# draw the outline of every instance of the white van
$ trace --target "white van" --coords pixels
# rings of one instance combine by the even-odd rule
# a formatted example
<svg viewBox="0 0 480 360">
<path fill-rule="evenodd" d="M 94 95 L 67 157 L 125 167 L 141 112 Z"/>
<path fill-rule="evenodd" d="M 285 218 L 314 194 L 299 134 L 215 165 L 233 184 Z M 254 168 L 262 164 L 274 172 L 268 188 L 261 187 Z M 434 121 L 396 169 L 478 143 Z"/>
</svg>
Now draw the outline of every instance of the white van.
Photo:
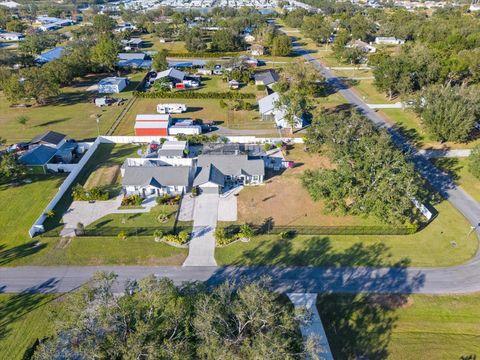
<svg viewBox="0 0 480 360">
<path fill-rule="evenodd" d="M 177 114 L 185 112 L 187 110 L 187 106 L 184 104 L 158 104 L 157 107 L 157 112 L 161 114 L 166 114 L 177 113 Z"/>
</svg>

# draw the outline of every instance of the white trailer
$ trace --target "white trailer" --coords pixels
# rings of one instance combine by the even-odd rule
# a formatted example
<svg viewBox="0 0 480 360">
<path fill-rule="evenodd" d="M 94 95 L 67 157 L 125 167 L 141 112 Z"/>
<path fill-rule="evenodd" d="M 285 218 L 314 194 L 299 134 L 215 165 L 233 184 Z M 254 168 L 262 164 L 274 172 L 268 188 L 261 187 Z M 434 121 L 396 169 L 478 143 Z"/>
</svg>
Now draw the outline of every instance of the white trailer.
<svg viewBox="0 0 480 360">
<path fill-rule="evenodd" d="M 203 132 L 201 126 L 197 125 L 191 125 L 189 126 L 173 126 L 169 127 L 168 131 L 170 136 L 173 136 L 181 134 L 188 135 L 199 135 Z"/>
<path fill-rule="evenodd" d="M 157 107 L 157 112 L 161 114 L 181 113 L 185 112 L 187 110 L 187 106 L 184 104 L 158 104 Z"/>
</svg>

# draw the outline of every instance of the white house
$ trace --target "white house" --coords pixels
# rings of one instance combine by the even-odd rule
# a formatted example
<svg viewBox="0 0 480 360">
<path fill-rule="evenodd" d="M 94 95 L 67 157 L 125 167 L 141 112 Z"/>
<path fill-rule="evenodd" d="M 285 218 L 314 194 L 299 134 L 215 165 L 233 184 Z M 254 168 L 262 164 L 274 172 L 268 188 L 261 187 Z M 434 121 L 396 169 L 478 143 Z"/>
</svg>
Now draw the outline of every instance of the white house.
<svg viewBox="0 0 480 360">
<path fill-rule="evenodd" d="M 400 45 L 405 43 L 405 41 L 400 39 L 398 39 L 395 37 L 376 37 L 375 40 L 375 44 L 394 45 Z"/>
<path fill-rule="evenodd" d="M 143 197 L 154 196 L 160 196 L 166 194 L 176 195 L 188 190 L 191 182 L 191 174 L 192 168 L 187 166 L 161 166 L 149 165 L 148 163 L 142 166 L 132 166 L 124 165 L 122 184 L 125 195 L 139 195 Z"/>
<path fill-rule="evenodd" d="M 277 102 L 279 101 L 279 93 L 272 93 L 258 101 L 259 109 L 260 114 L 263 120 L 270 121 L 274 121 L 277 127 L 282 128 L 289 128 L 291 127 L 286 118 L 285 110 L 277 106 Z M 294 128 L 302 128 L 305 124 L 304 119 L 300 117 L 295 117 L 295 124 Z"/>
<path fill-rule="evenodd" d="M 0 33 L 0 41 L 7 41 L 5 42 L 12 41 L 18 41 L 23 40 L 25 36 L 21 33 L 13 32 L 3 32 L 5 33 Z"/>
<path fill-rule="evenodd" d="M 264 55 L 265 50 L 264 46 L 263 46 L 259 44 L 253 44 L 250 48 L 250 53 L 254 56 L 260 56 Z"/>
<path fill-rule="evenodd" d="M 248 33 L 246 34 L 245 34 L 244 38 L 245 42 L 249 42 L 248 43 L 255 41 L 255 37 L 252 35 Z"/>
<path fill-rule="evenodd" d="M 198 186 L 204 193 L 221 193 L 226 187 L 240 185 L 259 185 L 263 183 L 265 172 L 264 161 L 261 159 L 249 159 L 247 155 L 199 155 L 197 161 L 197 166 L 195 178 L 192 186 Z"/>
<path fill-rule="evenodd" d="M 377 49 L 373 46 L 372 46 L 367 43 L 360 40 L 354 40 L 347 44 L 346 47 L 351 48 L 356 48 L 366 53 L 375 53 Z"/>
<path fill-rule="evenodd" d="M 101 80 L 98 84 L 98 92 L 101 93 L 119 93 L 124 89 L 126 88 L 128 79 L 124 77 L 109 77 Z"/>
</svg>

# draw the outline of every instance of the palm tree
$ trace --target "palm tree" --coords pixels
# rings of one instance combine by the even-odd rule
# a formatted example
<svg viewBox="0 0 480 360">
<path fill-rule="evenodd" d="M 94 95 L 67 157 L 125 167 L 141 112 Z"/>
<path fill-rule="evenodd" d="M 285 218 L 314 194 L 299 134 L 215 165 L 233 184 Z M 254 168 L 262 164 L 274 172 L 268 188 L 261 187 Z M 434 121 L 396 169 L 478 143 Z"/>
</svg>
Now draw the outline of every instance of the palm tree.
<svg viewBox="0 0 480 360">
<path fill-rule="evenodd" d="M 252 228 L 249 224 L 245 224 L 241 225 L 239 233 L 240 237 L 248 240 L 248 241 L 254 236 L 254 232 Z"/>
</svg>

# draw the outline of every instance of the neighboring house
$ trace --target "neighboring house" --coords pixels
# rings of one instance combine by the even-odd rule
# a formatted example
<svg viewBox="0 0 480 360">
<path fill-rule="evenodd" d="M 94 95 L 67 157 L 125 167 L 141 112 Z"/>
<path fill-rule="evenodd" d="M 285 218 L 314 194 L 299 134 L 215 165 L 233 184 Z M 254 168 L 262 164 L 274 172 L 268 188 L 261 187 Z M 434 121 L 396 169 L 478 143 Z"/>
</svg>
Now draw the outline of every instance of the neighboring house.
<svg viewBox="0 0 480 360">
<path fill-rule="evenodd" d="M 140 114 L 136 116 L 136 120 L 134 128 L 136 136 L 169 136 L 169 129 L 171 122 L 171 116 L 167 114 Z"/>
<path fill-rule="evenodd" d="M 254 78 L 256 86 L 257 85 L 263 85 L 269 87 L 270 87 L 279 80 L 279 75 L 273 70 L 268 70 L 260 72 L 254 74 Z"/>
<path fill-rule="evenodd" d="M 230 89 L 239 89 L 240 85 L 240 82 L 236 80 L 233 79 L 228 82 L 228 84 Z"/>
<path fill-rule="evenodd" d="M 29 148 L 31 149 L 42 145 L 50 147 L 55 149 L 59 149 L 62 145 L 66 143 L 68 139 L 66 135 L 53 131 L 48 131 L 35 137 L 30 141 Z"/>
<path fill-rule="evenodd" d="M 13 1 L 2 1 L 1 3 L 0 1 L 0 6 L 2 6 L 6 7 L 10 9 L 15 9 L 21 6 L 22 5 L 18 3 Z"/>
<path fill-rule="evenodd" d="M 185 79 L 187 75 L 183 72 L 173 68 L 170 68 L 166 70 L 158 73 L 155 79 L 155 81 L 162 79 L 166 79 L 171 82 L 175 84 L 178 83 L 182 83 L 184 79 Z"/>
<path fill-rule="evenodd" d="M 128 51 L 133 50 L 137 50 L 143 47 L 144 42 L 143 39 L 139 38 L 130 38 L 132 39 L 122 40 L 121 42 L 125 47 L 124 49 Z"/>
<path fill-rule="evenodd" d="M 150 69 L 152 65 L 152 62 L 148 56 L 144 53 L 120 53 L 118 56 L 119 61 L 117 62 L 117 66 L 121 68 L 137 68 Z"/>
<path fill-rule="evenodd" d="M 375 40 L 375 44 L 394 45 L 400 45 L 405 43 L 405 41 L 394 37 L 376 37 Z"/>
<path fill-rule="evenodd" d="M 54 17 L 42 16 L 38 16 L 35 22 L 36 25 L 39 25 L 38 29 L 42 31 L 50 31 L 62 28 L 62 27 L 69 26 L 75 23 L 74 22 L 74 21 L 70 19 L 62 19 Z"/>
<path fill-rule="evenodd" d="M 21 33 L 13 32 L 2 32 L 4 33 L 0 33 L 0 41 L 6 41 L 4 42 L 15 41 L 19 41 L 23 40 L 25 36 Z"/>
<path fill-rule="evenodd" d="M 189 190 L 189 185 L 191 182 L 191 167 L 187 166 L 155 166 L 151 165 L 135 166 L 124 166 L 122 184 L 125 195 L 139 195 L 143 197 L 152 196 L 160 196 L 166 194 L 180 194 Z"/>
<path fill-rule="evenodd" d="M 98 86 L 98 92 L 101 93 L 119 93 L 126 88 L 128 80 L 127 78 L 123 77 L 109 77 L 103 79 L 99 81 Z"/>
<path fill-rule="evenodd" d="M 52 49 L 37 56 L 35 59 L 36 62 L 42 64 L 47 63 L 60 58 L 63 54 L 65 50 L 63 47 L 56 47 Z"/>
<path fill-rule="evenodd" d="M 352 41 L 345 47 L 356 48 L 360 50 L 365 53 L 375 53 L 377 49 L 373 46 L 372 46 L 367 43 L 360 40 L 356 40 Z"/>
<path fill-rule="evenodd" d="M 260 56 L 264 55 L 265 50 L 264 46 L 263 46 L 259 44 L 253 44 L 250 48 L 250 53 L 254 56 Z"/>
<path fill-rule="evenodd" d="M 277 107 L 276 103 L 279 101 L 279 93 L 273 93 L 263 98 L 258 101 L 259 109 L 260 114 L 263 120 L 268 121 L 274 121 L 277 127 L 282 128 L 290 128 L 290 125 L 285 117 L 285 111 L 282 109 Z M 305 122 L 303 118 L 297 117 L 295 119 L 295 124 L 294 128 L 300 129 L 305 126 Z"/>
<path fill-rule="evenodd" d="M 193 186 L 198 186 L 204 193 L 221 193 L 226 187 L 240 185 L 258 185 L 263 183 L 265 174 L 264 161 L 261 159 L 249 159 L 248 155 L 199 155 L 197 161 L 197 168 Z"/>
<path fill-rule="evenodd" d="M 132 31 L 136 30 L 136 26 L 130 23 L 125 23 L 120 25 L 114 30 L 117 32 Z"/>
<path fill-rule="evenodd" d="M 52 163 L 71 163 L 75 152 L 78 146 L 76 142 L 68 139 L 65 135 L 53 131 L 49 131 L 33 138 L 29 145 L 28 150 L 19 157 L 19 162 L 26 165 L 28 171 L 33 174 L 47 174 L 47 164 Z"/>
<path fill-rule="evenodd" d="M 164 142 L 159 150 L 157 150 L 157 155 L 160 159 L 162 157 L 171 158 L 184 158 L 188 151 L 188 145 L 187 141 L 167 141 L 165 142 Z"/>
<path fill-rule="evenodd" d="M 250 43 L 254 41 L 255 41 L 255 37 L 253 35 L 246 33 L 248 34 L 245 34 L 244 38 L 245 42 Z"/>
</svg>

